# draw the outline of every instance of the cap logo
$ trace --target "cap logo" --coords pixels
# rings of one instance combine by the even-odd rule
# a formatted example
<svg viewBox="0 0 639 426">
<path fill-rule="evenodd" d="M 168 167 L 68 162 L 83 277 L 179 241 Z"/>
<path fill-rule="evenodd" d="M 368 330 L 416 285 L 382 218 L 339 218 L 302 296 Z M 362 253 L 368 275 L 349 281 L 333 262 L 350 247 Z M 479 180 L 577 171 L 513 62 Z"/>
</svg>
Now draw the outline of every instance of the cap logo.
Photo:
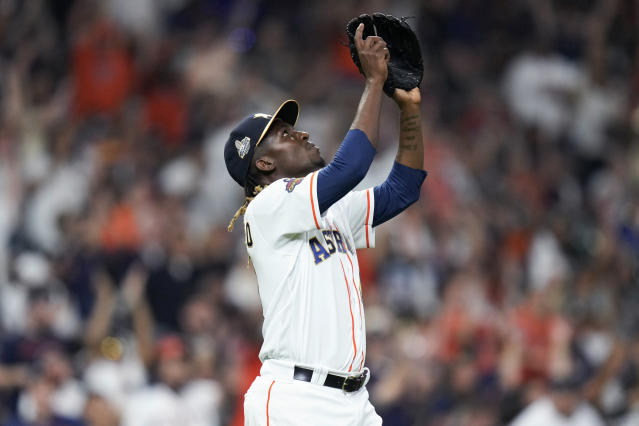
<svg viewBox="0 0 639 426">
<path fill-rule="evenodd" d="M 266 114 L 261 113 L 257 113 L 253 115 L 253 118 L 262 118 L 269 119 L 273 116 Z"/>
<path fill-rule="evenodd" d="M 241 141 L 237 140 L 235 140 L 235 146 L 238 152 L 239 158 L 243 159 L 249 151 L 250 147 L 250 138 L 248 137 L 244 137 Z"/>
</svg>

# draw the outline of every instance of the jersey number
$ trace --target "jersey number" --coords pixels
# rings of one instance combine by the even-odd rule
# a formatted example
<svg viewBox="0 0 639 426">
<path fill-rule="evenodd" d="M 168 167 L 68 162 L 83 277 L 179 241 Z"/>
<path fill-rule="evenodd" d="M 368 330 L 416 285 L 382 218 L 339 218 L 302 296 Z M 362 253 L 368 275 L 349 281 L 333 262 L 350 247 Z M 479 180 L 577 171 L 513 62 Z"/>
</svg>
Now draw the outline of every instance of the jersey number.
<svg viewBox="0 0 639 426">
<path fill-rule="evenodd" d="M 252 247 L 253 243 L 250 227 L 249 223 L 246 223 L 245 228 L 246 240 L 246 244 L 248 247 Z"/>
</svg>

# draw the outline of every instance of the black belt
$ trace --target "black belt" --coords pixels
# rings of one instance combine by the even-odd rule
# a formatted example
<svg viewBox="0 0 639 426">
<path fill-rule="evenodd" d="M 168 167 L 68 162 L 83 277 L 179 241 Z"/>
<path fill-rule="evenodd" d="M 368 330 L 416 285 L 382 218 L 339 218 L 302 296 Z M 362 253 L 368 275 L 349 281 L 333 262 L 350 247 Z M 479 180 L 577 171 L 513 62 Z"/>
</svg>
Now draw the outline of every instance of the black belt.
<svg viewBox="0 0 639 426">
<path fill-rule="evenodd" d="M 363 372 L 357 375 L 353 376 L 344 377 L 328 373 L 324 382 L 322 385 L 342 390 L 346 392 L 353 392 L 359 390 L 365 383 L 367 375 L 367 371 L 366 368 Z M 312 369 L 296 366 L 294 368 L 294 379 L 307 382 L 311 382 L 313 371 Z"/>
</svg>

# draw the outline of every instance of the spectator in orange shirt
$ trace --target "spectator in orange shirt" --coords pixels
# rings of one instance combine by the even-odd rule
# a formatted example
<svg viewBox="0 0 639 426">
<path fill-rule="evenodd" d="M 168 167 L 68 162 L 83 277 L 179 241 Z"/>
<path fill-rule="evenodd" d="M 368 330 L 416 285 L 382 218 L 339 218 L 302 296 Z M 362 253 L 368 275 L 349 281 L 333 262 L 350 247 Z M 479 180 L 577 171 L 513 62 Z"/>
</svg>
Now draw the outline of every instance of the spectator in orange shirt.
<svg viewBox="0 0 639 426">
<path fill-rule="evenodd" d="M 75 116 L 81 118 L 94 114 L 114 115 L 121 107 L 134 86 L 135 72 L 133 60 L 128 50 L 124 39 L 114 26 L 104 21 L 98 21 L 88 33 L 80 36 L 72 49 L 73 105 Z"/>
</svg>

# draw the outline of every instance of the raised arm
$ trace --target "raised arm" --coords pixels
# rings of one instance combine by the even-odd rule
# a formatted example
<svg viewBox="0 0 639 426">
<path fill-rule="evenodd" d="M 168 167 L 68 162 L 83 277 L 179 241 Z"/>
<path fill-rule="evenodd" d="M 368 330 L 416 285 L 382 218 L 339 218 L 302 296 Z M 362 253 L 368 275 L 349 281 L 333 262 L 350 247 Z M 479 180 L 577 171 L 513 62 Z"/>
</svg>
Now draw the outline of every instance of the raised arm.
<svg viewBox="0 0 639 426">
<path fill-rule="evenodd" d="M 364 25 L 360 24 L 356 30 L 355 43 L 366 80 L 364 91 L 361 97 L 358 108 L 350 129 L 343 141 L 333 161 L 319 172 L 317 180 L 319 209 L 322 213 L 345 195 L 359 183 L 365 176 L 376 152 L 383 85 L 387 78 L 389 54 L 385 43 L 380 37 L 370 36 L 363 40 L 362 36 Z"/>
<path fill-rule="evenodd" d="M 407 92 L 396 88 L 393 98 L 400 109 L 400 136 L 398 152 L 396 156 L 396 162 L 415 169 L 419 169 L 423 170 L 423 160 L 424 156 L 423 145 L 423 138 L 421 122 L 421 112 L 420 108 L 421 96 L 418 87 Z"/>
<path fill-rule="evenodd" d="M 363 40 L 362 36 L 364 28 L 364 24 L 360 24 L 356 31 L 354 39 L 363 72 L 366 78 L 366 85 L 360 101 L 356 115 L 350 129 L 357 129 L 361 130 L 365 133 L 373 147 L 377 147 L 379 121 L 381 106 L 381 96 L 388 73 L 387 65 L 389 60 L 389 52 L 383 39 L 377 36 L 370 36 Z"/>
<path fill-rule="evenodd" d="M 419 199 L 421 186 L 427 174 L 423 169 L 424 154 L 420 104 L 421 96 L 418 87 L 408 91 L 396 89 L 393 97 L 400 110 L 400 126 L 399 145 L 396 160 L 387 179 L 380 185 L 374 188 L 375 204 L 373 219 L 373 226 L 377 226 L 400 213 Z"/>
</svg>

